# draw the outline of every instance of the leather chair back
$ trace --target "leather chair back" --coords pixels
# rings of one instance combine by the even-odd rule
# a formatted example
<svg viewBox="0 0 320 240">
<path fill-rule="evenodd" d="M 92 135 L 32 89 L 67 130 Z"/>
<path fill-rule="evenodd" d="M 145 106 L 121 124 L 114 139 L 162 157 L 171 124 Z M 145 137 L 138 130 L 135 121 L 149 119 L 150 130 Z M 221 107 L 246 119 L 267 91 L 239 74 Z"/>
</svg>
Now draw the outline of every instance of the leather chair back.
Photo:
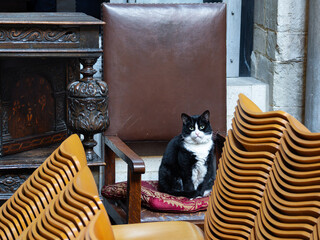
<svg viewBox="0 0 320 240">
<path fill-rule="evenodd" d="M 109 135 L 118 135 L 121 139 L 134 141 L 139 140 L 168 140 L 180 133 L 182 124 L 180 117 L 182 112 L 192 115 L 200 114 L 208 108 L 211 113 L 211 123 L 214 130 L 225 134 L 226 128 L 226 5 L 221 3 L 213 4 L 174 4 L 170 5 L 156 4 L 106 4 L 102 5 L 103 19 L 106 23 L 103 30 L 103 43 L 104 53 L 103 57 L 104 79 L 107 83 L 109 88 L 109 107 L 110 125 L 105 134 Z"/>
</svg>

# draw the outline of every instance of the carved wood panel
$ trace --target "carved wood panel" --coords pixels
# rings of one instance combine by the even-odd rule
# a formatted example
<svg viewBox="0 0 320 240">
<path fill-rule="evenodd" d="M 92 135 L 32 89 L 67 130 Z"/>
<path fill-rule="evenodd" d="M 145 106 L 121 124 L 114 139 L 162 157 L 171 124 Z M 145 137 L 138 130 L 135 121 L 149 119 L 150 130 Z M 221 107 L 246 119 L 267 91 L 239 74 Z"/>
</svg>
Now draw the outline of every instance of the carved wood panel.
<svg viewBox="0 0 320 240">
<path fill-rule="evenodd" d="M 1 121 L 2 123 L 1 136 L 2 141 L 1 145 L 2 155 L 10 154 L 61 141 L 66 137 L 66 86 L 69 81 L 69 77 L 73 77 L 79 75 L 79 70 L 75 67 L 79 65 L 78 60 L 69 58 L 12 58 L 4 60 L 0 60 L 1 107 Z"/>
<path fill-rule="evenodd" d="M 19 187 L 21 184 L 25 182 L 28 177 L 28 176 L 34 171 L 29 169 L 23 173 L 20 172 L 22 171 L 16 171 L 10 172 L 10 174 L 7 173 L 9 172 L 1 171 L 0 172 L 0 195 L 10 195 L 14 193 Z"/>
<path fill-rule="evenodd" d="M 12 13 L 8 12 L 0 14 L 0 143 L 0 201 L 9 198 L 16 189 L 46 157 L 50 155 L 55 148 L 67 135 L 66 121 L 68 112 L 66 100 L 66 94 L 67 84 L 80 80 L 80 67 L 79 58 L 97 58 L 101 56 L 102 50 L 99 46 L 99 29 L 104 22 L 82 13 L 64 12 L 66 13 L 38 12 L 30 13 L 18 12 Z M 103 166 L 103 161 L 98 160 L 89 163 L 93 166 Z"/>
<path fill-rule="evenodd" d="M 79 41 L 80 36 L 78 28 L 51 28 L 37 27 L 39 28 L 31 27 L 24 27 L 19 26 L 15 27 L 0 27 L 0 42 L 37 42 L 35 43 L 44 42 L 69 42 L 74 43 Z"/>
</svg>

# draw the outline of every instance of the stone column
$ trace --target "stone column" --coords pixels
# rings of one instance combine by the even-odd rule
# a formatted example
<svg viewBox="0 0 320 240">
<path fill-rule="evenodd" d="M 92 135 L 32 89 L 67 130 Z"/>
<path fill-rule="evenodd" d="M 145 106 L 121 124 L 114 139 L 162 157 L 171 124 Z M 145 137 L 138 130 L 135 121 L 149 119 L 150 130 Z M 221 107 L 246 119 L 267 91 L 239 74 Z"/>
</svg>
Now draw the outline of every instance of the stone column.
<svg viewBox="0 0 320 240">
<path fill-rule="evenodd" d="M 308 42 L 307 65 L 306 91 L 305 112 L 305 125 L 313 132 L 320 132 L 320 50 L 319 46 L 320 38 L 320 6 L 318 0 L 309 0 L 309 12 L 308 35 Z"/>
<path fill-rule="evenodd" d="M 282 110 L 288 112 L 299 120 L 303 121 L 304 101 L 305 92 L 306 58 L 306 42 L 307 30 L 306 26 L 308 5 L 308 0 L 256 0 L 254 3 L 254 34 L 252 60 L 252 77 L 269 84 L 269 88 L 270 110 Z"/>
</svg>

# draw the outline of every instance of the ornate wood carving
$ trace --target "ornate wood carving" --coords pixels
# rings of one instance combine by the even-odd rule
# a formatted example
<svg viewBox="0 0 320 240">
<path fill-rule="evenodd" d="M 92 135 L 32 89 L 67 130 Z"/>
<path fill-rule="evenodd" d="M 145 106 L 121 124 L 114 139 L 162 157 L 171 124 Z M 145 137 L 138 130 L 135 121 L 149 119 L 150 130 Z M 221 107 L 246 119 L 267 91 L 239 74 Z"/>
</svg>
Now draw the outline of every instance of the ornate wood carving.
<svg viewBox="0 0 320 240">
<path fill-rule="evenodd" d="M 108 96 L 107 98 L 108 91 L 107 84 L 100 80 L 94 79 L 93 76 L 96 72 L 93 68 L 97 58 L 84 58 L 86 59 L 79 59 L 83 66 L 80 72 L 84 77 L 78 81 L 75 81 L 69 84 L 68 89 L 68 125 L 72 131 L 83 134 L 84 136 L 83 144 L 85 148 L 88 161 L 93 160 L 95 155 L 94 156 L 93 147 L 97 144 L 93 138 L 94 134 L 102 132 L 107 128 L 109 120 L 107 108 L 108 106 Z"/>
<path fill-rule="evenodd" d="M 23 151 L 63 140 L 66 136 L 66 92 L 65 92 L 68 75 L 67 74 L 67 64 L 72 59 L 32 59 L 32 62 L 28 59 L 19 59 L 14 58 L 1 62 L 0 68 L 1 74 L 0 82 L 3 87 L 1 90 L 2 113 L 2 129 L 1 133 L 2 139 L 2 155 L 10 154 Z"/>
<path fill-rule="evenodd" d="M 3 42 L 70 42 L 74 43 L 79 42 L 80 35 L 79 33 L 79 29 L 73 28 L 62 29 L 60 28 L 54 28 L 50 29 L 44 28 L 26 28 L 16 27 L 14 28 L 0 28 L 0 41 Z"/>
<path fill-rule="evenodd" d="M 62 132 L 54 133 L 47 136 L 35 137 L 37 138 L 24 140 L 16 141 L 10 144 L 7 144 L 3 145 L 3 150 L 2 148 L 3 153 L 7 155 L 32 149 L 42 146 L 49 145 L 53 143 L 62 142 L 65 138 L 66 140 L 67 135 L 66 130 Z"/>
<path fill-rule="evenodd" d="M 0 175 L 0 193 L 14 193 L 23 182 L 27 179 L 28 175 Z"/>
<path fill-rule="evenodd" d="M 11 94 L 9 117 L 9 130 L 11 137 L 16 139 L 31 135 L 36 135 L 48 131 L 54 123 L 54 102 L 53 91 L 50 85 L 50 82 L 41 75 L 35 74 L 34 76 L 28 75 L 17 80 L 14 85 Z"/>
<path fill-rule="evenodd" d="M 29 176 L 34 169 L 52 152 L 56 145 L 49 143 L 61 142 L 67 133 L 66 121 L 67 123 L 66 88 L 69 83 L 80 79 L 79 57 L 101 57 L 102 50 L 99 46 L 99 28 L 104 22 L 82 13 L 21 13 L 17 13 L 6 13 L 0 14 L 0 130 L 0 201 L 8 198 L 24 180 L 23 174 Z M 52 118 L 45 122 L 50 122 L 44 132 L 29 135 L 25 134 L 20 138 L 14 138 L 14 127 L 10 125 L 11 118 L 16 116 L 18 111 L 22 119 L 29 119 L 29 129 L 34 124 L 42 124 L 46 120 L 38 120 L 43 113 L 38 112 L 42 109 L 42 103 L 46 102 L 45 106 L 49 107 L 50 98 L 54 100 L 53 108 L 49 112 L 53 113 Z M 17 82 L 22 81 L 25 87 L 28 76 L 33 82 L 33 87 L 29 95 L 38 99 L 28 101 L 32 106 L 30 115 L 27 107 L 22 107 L 22 100 L 13 104 L 20 94 L 13 95 Z M 45 85 L 51 88 L 45 100 L 40 93 L 41 89 L 37 85 L 41 79 L 45 79 Z M 92 161 L 88 165 L 97 166 L 97 175 L 102 162 L 98 160 Z M 26 95 L 21 87 L 20 95 Z M 12 111 L 14 108 L 16 112 L 13 117 Z M 21 109 L 26 109 L 24 114 Z M 47 144 L 51 146 L 42 146 Z"/>
</svg>

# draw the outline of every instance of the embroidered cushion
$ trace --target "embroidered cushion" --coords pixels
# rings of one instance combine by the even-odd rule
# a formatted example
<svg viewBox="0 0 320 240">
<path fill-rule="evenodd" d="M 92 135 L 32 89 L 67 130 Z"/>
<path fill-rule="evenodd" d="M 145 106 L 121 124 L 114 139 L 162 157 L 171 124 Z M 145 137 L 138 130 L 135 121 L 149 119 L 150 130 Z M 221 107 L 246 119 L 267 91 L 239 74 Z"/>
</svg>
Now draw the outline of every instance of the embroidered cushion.
<svg viewBox="0 0 320 240">
<path fill-rule="evenodd" d="M 160 192 L 157 190 L 158 186 L 158 181 L 141 181 L 141 201 L 143 206 L 154 210 L 166 212 L 194 212 L 206 210 L 208 203 L 209 197 L 206 197 L 191 199 L 184 197 L 179 197 Z M 126 196 L 127 186 L 127 182 L 122 182 L 111 185 L 102 187 L 102 195 L 109 199 L 124 199 Z"/>
</svg>

